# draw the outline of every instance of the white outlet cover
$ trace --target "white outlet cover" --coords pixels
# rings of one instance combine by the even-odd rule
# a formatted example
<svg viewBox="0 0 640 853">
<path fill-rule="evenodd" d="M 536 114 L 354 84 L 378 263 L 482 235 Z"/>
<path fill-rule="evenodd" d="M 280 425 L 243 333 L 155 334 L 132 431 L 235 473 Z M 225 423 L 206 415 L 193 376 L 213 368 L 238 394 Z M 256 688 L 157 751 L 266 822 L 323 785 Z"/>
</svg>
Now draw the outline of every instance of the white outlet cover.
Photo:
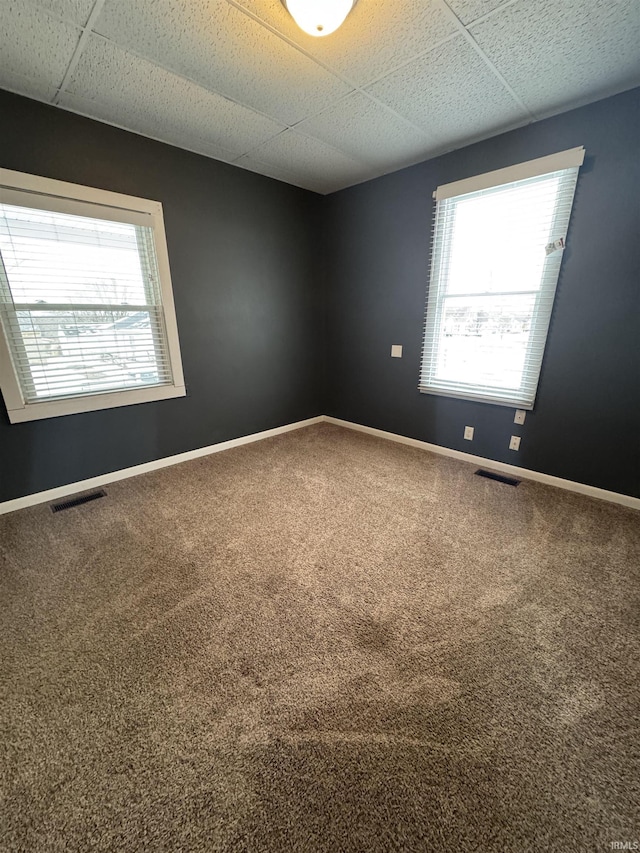
<svg viewBox="0 0 640 853">
<path fill-rule="evenodd" d="M 516 451 L 520 449 L 521 436 L 512 436 L 510 442 L 509 449 Z"/>
<path fill-rule="evenodd" d="M 524 424 L 526 416 L 526 410 L 516 410 L 514 418 L 514 423 L 521 425 Z"/>
<path fill-rule="evenodd" d="M 469 440 L 473 440 L 474 434 L 474 427 L 470 426 L 465 426 L 464 433 L 464 439 Z"/>
<path fill-rule="evenodd" d="M 392 345 L 391 350 L 391 357 L 401 358 L 402 356 L 402 349 L 403 349 L 402 345 Z"/>
</svg>

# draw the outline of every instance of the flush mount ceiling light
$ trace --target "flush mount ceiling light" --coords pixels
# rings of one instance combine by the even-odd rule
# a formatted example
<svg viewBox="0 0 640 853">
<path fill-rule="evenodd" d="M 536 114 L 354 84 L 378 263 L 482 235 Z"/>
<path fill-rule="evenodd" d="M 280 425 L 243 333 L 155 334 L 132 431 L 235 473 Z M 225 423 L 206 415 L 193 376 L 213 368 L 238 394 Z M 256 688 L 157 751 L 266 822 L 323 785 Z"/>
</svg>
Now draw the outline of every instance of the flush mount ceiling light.
<svg viewBox="0 0 640 853">
<path fill-rule="evenodd" d="M 299 27 L 308 34 L 315 37 L 326 36 L 337 30 L 344 21 L 349 13 L 356 4 L 357 0 L 282 0 L 283 4 Z"/>
</svg>

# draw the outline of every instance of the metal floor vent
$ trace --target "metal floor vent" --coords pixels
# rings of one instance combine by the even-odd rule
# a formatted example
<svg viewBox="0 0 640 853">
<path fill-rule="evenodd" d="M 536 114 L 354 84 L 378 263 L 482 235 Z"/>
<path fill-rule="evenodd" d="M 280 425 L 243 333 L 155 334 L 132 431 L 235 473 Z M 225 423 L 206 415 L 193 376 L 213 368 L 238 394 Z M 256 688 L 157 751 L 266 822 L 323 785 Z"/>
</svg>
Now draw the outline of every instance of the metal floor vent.
<svg viewBox="0 0 640 853">
<path fill-rule="evenodd" d="M 51 510 L 55 513 L 74 507 L 87 503 L 106 496 L 106 492 L 103 490 L 98 490 L 93 492 L 81 495 L 77 497 L 51 505 Z"/>
<path fill-rule="evenodd" d="M 517 479 L 482 469 L 478 469 L 475 474 L 482 477 L 496 481 L 512 486 L 517 486 L 521 481 Z"/>
</svg>

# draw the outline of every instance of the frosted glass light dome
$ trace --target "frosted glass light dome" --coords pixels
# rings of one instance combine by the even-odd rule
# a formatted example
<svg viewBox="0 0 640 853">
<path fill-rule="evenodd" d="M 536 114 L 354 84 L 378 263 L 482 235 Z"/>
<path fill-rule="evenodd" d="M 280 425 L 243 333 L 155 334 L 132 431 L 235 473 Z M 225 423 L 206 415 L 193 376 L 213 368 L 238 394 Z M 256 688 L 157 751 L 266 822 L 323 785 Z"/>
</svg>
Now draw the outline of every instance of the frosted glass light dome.
<svg viewBox="0 0 640 853">
<path fill-rule="evenodd" d="M 299 27 L 308 34 L 315 37 L 321 37 L 331 34 L 340 27 L 355 4 L 356 0 L 281 0 Z"/>
</svg>

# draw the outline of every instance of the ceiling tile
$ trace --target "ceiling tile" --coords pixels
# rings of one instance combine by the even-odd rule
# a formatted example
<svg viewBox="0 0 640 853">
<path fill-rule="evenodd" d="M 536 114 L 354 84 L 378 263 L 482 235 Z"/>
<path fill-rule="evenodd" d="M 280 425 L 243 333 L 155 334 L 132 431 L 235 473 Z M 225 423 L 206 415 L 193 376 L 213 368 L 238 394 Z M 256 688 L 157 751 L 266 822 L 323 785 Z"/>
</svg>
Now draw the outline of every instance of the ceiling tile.
<svg viewBox="0 0 640 853">
<path fill-rule="evenodd" d="M 391 169 L 395 164 L 404 163 L 428 149 L 429 141 L 426 135 L 396 116 L 381 104 L 359 91 L 350 95 L 318 115 L 296 125 L 296 131 L 317 138 L 335 146 L 347 154 L 376 165 L 388 165 Z"/>
<path fill-rule="evenodd" d="M 519 96 L 536 115 L 551 114 L 639 84 L 640 13 L 636 0 L 416 0 L 360 0 L 340 30 L 326 38 L 311 38 L 298 29 L 279 0 L 103 0 L 97 2 L 102 11 L 94 25 L 101 34 L 91 34 L 60 102 L 64 108 L 325 194 L 526 122 L 531 116 L 517 101 Z M 93 5 L 93 0 L 0 0 L 0 86 L 50 103 L 61 84 Z M 454 11 L 516 94 L 515 98 L 459 31 L 446 5 Z"/>
<path fill-rule="evenodd" d="M 500 13 L 469 29 L 480 46 L 513 88 L 532 110 L 541 113 L 591 96 L 595 98 L 640 83 L 640 9 L 637 0 L 555 0 L 539 0 L 534 5 L 528 0 L 521 0 Z"/>
<path fill-rule="evenodd" d="M 259 161 L 249 155 L 245 155 L 233 162 L 238 167 L 296 186 L 297 186 L 317 192 L 324 193 L 323 184 L 320 182 L 315 182 L 311 180 L 301 180 L 294 174 L 284 169 L 273 166 Z"/>
<path fill-rule="evenodd" d="M 95 0 L 34 0 L 38 5 L 48 10 L 53 14 L 62 20 L 81 26 L 86 24 L 93 7 Z"/>
<path fill-rule="evenodd" d="M 510 0 L 444 0 L 464 25 L 466 25 L 479 18 L 492 12 L 498 7 L 506 2 L 510 2 Z"/>
<path fill-rule="evenodd" d="M 267 3 L 262 0 L 238 0 L 242 5 L 301 46 L 307 52 L 351 82 L 361 85 L 371 82 L 412 57 L 433 47 L 456 32 L 455 26 L 435 0 L 360 0 L 339 30 L 326 37 L 315 38 L 306 34 L 298 28 L 279 0 Z"/>
<path fill-rule="evenodd" d="M 49 103 L 53 100 L 58 90 L 56 86 L 49 85 L 41 79 L 38 80 L 18 74 L 2 69 L 0 72 L 0 87 L 8 90 L 31 98 Z"/>
<path fill-rule="evenodd" d="M 160 117 L 147 114 L 137 116 L 135 132 L 215 159 L 230 162 L 238 156 L 237 152 L 233 152 L 199 137 L 192 136 L 182 128 L 177 129 L 168 125 Z M 122 118 L 122 111 L 118 105 L 103 104 L 99 102 L 76 95 L 65 93 L 60 98 L 59 105 L 63 108 L 107 123 L 119 127 L 132 128 L 124 124 Z"/>
<path fill-rule="evenodd" d="M 285 123 L 292 124 L 346 94 L 351 88 L 225 0 L 205 0 L 195 3 L 190 0 L 157 0 L 153 3 L 133 3 L 129 0 L 107 0 L 94 29 L 135 53 L 225 96 L 272 116 Z"/>
<path fill-rule="evenodd" d="M 451 147 L 482 134 L 488 135 L 492 130 L 496 131 L 526 118 L 522 111 L 462 35 L 422 57 L 415 60 L 367 89 L 413 122 L 424 128 L 445 147 Z"/>
<path fill-rule="evenodd" d="M 252 159 L 289 172 L 297 176 L 303 186 L 308 182 L 325 187 L 324 192 L 356 182 L 371 172 L 371 168 L 326 145 L 319 141 L 289 130 L 271 139 L 249 154 Z"/>
<path fill-rule="evenodd" d="M 2 47 L 0 54 L 0 85 L 3 81 L 3 74 L 24 76 L 32 80 L 34 85 L 59 87 L 80 37 L 80 30 L 62 22 L 56 21 L 43 10 L 29 6 L 16 0 L 16 2 L 0 3 L 0 43 Z"/>
<path fill-rule="evenodd" d="M 91 36 L 68 85 L 68 94 L 82 97 L 88 103 L 95 101 L 96 111 L 107 110 L 119 117 L 118 125 L 134 130 L 152 125 L 157 127 L 159 137 L 164 129 L 171 133 L 174 140 L 182 134 L 189 139 L 200 138 L 215 146 L 234 152 L 238 156 L 283 130 L 282 125 L 171 73 L 130 55 L 115 45 L 97 36 Z M 63 97 L 61 103 L 70 104 Z"/>
</svg>

